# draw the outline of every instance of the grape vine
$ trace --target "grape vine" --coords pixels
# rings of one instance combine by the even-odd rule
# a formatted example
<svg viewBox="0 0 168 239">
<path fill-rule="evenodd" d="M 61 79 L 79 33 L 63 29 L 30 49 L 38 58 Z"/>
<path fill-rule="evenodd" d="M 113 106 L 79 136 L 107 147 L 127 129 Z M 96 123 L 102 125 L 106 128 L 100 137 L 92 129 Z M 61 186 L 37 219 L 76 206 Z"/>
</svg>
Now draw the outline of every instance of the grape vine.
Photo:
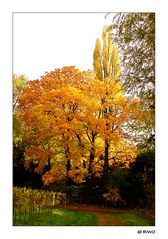
<svg viewBox="0 0 168 239">
<path fill-rule="evenodd" d="M 24 218 L 43 212 L 50 212 L 53 206 L 54 207 L 66 207 L 66 194 L 64 193 L 50 191 L 40 190 L 28 188 L 29 189 L 25 188 L 14 187 L 13 190 L 13 215 L 14 221 L 19 220 L 24 220 Z"/>
</svg>

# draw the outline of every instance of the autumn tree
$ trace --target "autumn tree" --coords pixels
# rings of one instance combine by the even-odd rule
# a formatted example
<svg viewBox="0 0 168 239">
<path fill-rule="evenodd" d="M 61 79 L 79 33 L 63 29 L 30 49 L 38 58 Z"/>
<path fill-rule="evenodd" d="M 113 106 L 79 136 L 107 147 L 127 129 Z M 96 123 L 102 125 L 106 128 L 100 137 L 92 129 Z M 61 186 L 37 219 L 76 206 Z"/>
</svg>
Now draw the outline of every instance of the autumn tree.
<svg viewBox="0 0 168 239">
<path fill-rule="evenodd" d="M 28 79 L 25 75 L 21 75 L 13 74 L 13 80 L 12 78 L 13 84 L 13 110 L 15 110 L 19 101 L 19 99 L 21 95 L 24 90 L 28 85 Z"/>
<path fill-rule="evenodd" d="M 89 133 L 86 129 L 92 113 L 96 106 L 94 96 L 90 94 L 86 94 L 91 86 L 88 82 L 89 81 L 88 74 L 82 73 L 73 67 L 66 67 L 46 74 L 41 80 L 31 81 L 29 87 L 20 99 L 20 103 L 22 119 L 26 127 L 25 134 L 30 146 L 26 150 L 25 166 L 28 168 L 32 161 L 36 166 L 36 171 L 41 174 L 45 174 L 43 176 L 44 183 L 47 185 L 59 179 L 60 180 L 66 177 L 73 178 L 74 181 L 81 182 L 85 177 L 90 164 L 88 160 L 90 148 Z"/>
<path fill-rule="evenodd" d="M 19 111 L 18 106 L 20 97 L 26 88 L 28 84 L 28 78 L 23 75 L 18 75 L 14 74 L 13 77 L 13 117 L 13 149 L 15 153 L 14 154 L 14 166 L 18 167 L 18 165 L 22 164 L 21 161 L 18 160 L 18 159 L 20 155 L 20 159 L 22 154 L 24 150 L 23 127 L 23 125 L 19 116 Z"/>
<path fill-rule="evenodd" d="M 18 105 L 20 97 L 22 94 L 24 90 L 28 85 L 28 80 L 26 76 L 22 75 L 18 75 L 14 74 L 13 77 L 13 111 L 13 134 L 14 144 L 17 145 L 22 142 L 22 126 L 21 122 L 19 118 L 18 109 Z"/>
</svg>

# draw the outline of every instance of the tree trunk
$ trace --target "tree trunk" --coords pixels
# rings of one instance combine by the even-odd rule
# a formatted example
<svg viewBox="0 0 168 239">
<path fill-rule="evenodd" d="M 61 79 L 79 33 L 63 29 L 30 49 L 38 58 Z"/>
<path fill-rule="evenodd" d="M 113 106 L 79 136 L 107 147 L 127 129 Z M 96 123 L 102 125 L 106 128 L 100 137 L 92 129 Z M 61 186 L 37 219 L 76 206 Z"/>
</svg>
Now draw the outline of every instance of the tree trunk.
<svg viewBox="0 0 168 239">
<path fill-rule="evenodd" d="M 69 147 L 67 147 L 65 151 L 65 155 L 67 160 L 66 165 L 67 174 L 66 175 L 66 186 L 70 186 L 71 184 L 71 180 L 68 175 L 68 171 L 69 172 L 71 168 L 71 164 L 69 154 Z"/>
<path fill-rule="evenodd" d="M 89 178 L 92 174 L 92 164 L 94 160 L 95 154 L 94 156 L 95 152 L 95 149 L 93 145 L 90 152 L 89 163 L 88 172 Z"/>
<path fill-rule="evenodd" d="M 105 139 L 105 153 L 104 160 L 103 175 L 103 179 L 105 184 L 109 183 L 108 182 L 108 175 L 109 167 L 108 163 L 109 153 L 109 144 L 108 139 Z"/>
<path fill-rule="evenodd" d="M 87 199 L 88 203 L 92 203 L 93 191 L 93 176 L 92 167 L 95 155 L 95 149 L 94 142 L 91 148 L 89 160 L 88 175 L 86 182 L 88 195 L 87 194 Z"/>
</svg>

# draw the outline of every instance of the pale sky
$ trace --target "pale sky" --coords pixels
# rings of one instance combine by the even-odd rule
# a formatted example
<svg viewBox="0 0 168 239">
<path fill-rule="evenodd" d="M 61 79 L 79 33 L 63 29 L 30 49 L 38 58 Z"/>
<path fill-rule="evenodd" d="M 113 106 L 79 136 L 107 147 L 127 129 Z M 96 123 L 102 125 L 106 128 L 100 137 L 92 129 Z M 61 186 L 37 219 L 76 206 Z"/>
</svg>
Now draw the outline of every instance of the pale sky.
<svg viewBox="0 0 168 239">
<path fill-rule="evenodd" d="M 106 24 L 110 24 L 112 20 L 112 14 L 105 19 L 105 13 L 15 13 L 13 16 L 13 73 L 19 74 L 23 74 L 28 77 L 29 80 L 38 79 L 47 72 L 65 66 L 74 66 L 82 70 L 92 69 L 93 53 L 96 39 L 101 37 L 102 28 Z"/>
</svg>

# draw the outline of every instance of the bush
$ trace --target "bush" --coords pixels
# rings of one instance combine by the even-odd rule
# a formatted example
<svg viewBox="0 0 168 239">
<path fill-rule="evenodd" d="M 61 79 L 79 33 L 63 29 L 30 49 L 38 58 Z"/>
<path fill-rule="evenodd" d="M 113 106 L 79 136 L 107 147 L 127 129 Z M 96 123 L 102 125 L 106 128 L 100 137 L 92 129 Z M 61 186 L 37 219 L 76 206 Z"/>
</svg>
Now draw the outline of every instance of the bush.
<svg viewBox="0 0 168 239">
<path fill-rule="evenodd" d="M 112 206 L 124 206 L 126 204 L 124 200 L 121 197 L 119 189 L 114 187 L 110 185 L 108 185 L 108 192 L 103 194 L 103 198 L 104 197 L 106 202 L 107 202 Z"/>
</svg>

